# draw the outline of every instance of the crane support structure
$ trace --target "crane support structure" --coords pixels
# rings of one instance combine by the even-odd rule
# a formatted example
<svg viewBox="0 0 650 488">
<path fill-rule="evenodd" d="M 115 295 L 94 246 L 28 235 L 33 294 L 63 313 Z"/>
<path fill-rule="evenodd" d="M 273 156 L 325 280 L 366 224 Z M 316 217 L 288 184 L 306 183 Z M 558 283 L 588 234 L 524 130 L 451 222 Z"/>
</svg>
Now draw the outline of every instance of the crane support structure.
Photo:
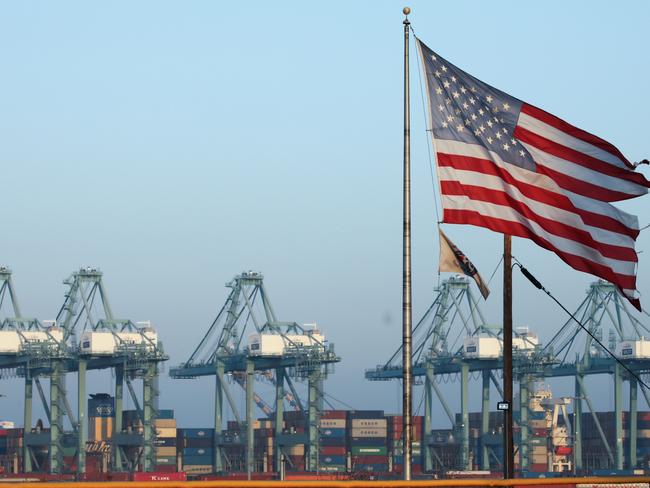
<svg viewBox="0 0 650 488">
<path fill-rule="evenodd" d="M 319 413 L 322 408 L 322 383 L 331 370 L 332 365 L 340 361 L 332 344 L 327 344 L 317 329 L 292 322 L 278 322 L 260 273 L 249 271 L 236 276 L 225 286 L 230 290 L 227 299 L 206 333 L 187 361 L 170 370 L 171 378 L 182 379 L 215 376 L 214 417 L 215 426 L 214 447 L 215 458 L 213 464 L 215 472 L 223 472 L 226 467 L 225 449 L 230 443 L 222 434 L 224 415 L 224 399 L 246 435 L 246 469 L 250 474 L 253 470 L 253 430 L 255 405 L 267 416 L 275 419 L 275 454 L 274 465 L 278 471 L 284 451 L 294 445 L 306 443 L 306 469 L 315 470 L 318 460 L 318 427 Z M 303 408 L 292 380 L 307 381 L 308 401 L 305 411 L 305 434 L 285 432 L 282 427 L 285 400 L 298 411 Z M 253 380 L 257 377 L 270 378 L 275 388 L 274 410 L 255 393 Z M 245 420 L 241 420 L 226 379 L 230 378 L 245 389 Z M 244 338 L 248 327 L 257 342 L 246 344 Z M 277 347 L 269 351 L 263 342 L 270 338 Z M 284 389 L 289 386 L 290 394 Z"/>
<path fill-rule="evenodd" d="M 550 341 L 543 347 L 536 343 L 525 346 L 527 332 L 515 331 L 513 339 L 518 338 L 520 346 L 514 350 L 513 362 L 514 376 L 519 386 L 519 435 L 516 441 L 522 471 L 530 467 L 531 437 L 528 425 L 530 392 L 535 382 L 550 378 L 573 377 L 575 385 L 574 421 L 572 435 L 574 447 L 574 468 L 577 474 L 583 469 L 582 446 L 582 423 L 583 403 L 587 404 L 613 469 L 633 468 L 637 466 L 636 450 L 638 398 L 638 382 L 571 319 L 562 325 Z M 470 282 L 463 277 L 455 276 L 445 280 L 435 291 L 434 301 L 414 328 L 413 349 L 413 377 L 424 377 L 424 407 L 423 464 L 425 471 L 430 471 L 439 460 L 434 451 L 436 443 L 431 433 L 432 409 L 436 398 L 454 430 L 454 441 L 458 443 L 460 464 L 446 469 L 473 469 L 469 457 L 468 409 L 469 401 L 468 381 L 478 373 L 481 383 L 481 404 L 480 447 L 476 467 L 489 470 L 490 446 L 495 437 L 488 432 L 491 382 L 502 393 L 497 375 L 502 366 L 502 357 L 477 357 L 466 350 L 462 341 L 472 337 L 495 337 L 501 339 L 502 327 L 488 327 L 470 288 Z M 629 353 L 636 342 L 650 336 L 650 329 L 632 314 L 614 286 L 601 280 L 590 285 L 586 297 L 573 315 L 600 339 L 609 324 L 610 346 L 636 375 L 650 374 L 650 357 Z M 584 379 L 593 375 L 609 375 L 613 380 L 615 407 L 615 439 L 607 439 L 588 395 Z M 401 347 L 385 363 L 365 372 L 366 379 L 373 381 L 399 380 L 402 376 Z M 443 379 L 457 379 L 460 384 L 460 415 L 454 416 L 437 384 Z M 630 423 L 623 426 L 623 386 L 626 381 L 630 384 L 629 405 Z M 624 427 L 629 429 L 630 443 L 625 451 L 623 442 Z"/>
<path fill-rule="evenodd" d="M 0 313 L 8 296 L 10 313 L 0 315 L 0 331 L 7 331 L 9 340 L 17 336 L 15 351 L 0 353 L 0 368 L 15 370 L 18 375 L 24 377 L 24 471 L 43 470 L 46 462 L 37 459 L 35 449 L 47 448 L 48 454 L 47 464 L 51 473 L 64 473 L 63 453 L 65 448 L 73 448 L 76 452 L 78 475 L 85 473 L 85 452 L 88 430 L 86 374 L 91 370 L 114 369 L 116 380 L 116 414 L 114 432 L 115 469 L 136 468 L 133 462 L 129 467 L 122 455 L 122 440 L 127 445 L 142 445 L 144 452 L 142 468 L 150 471 L 154 465 L 153 448 L 155 440 L 154 421 L 156 414 L 158 363 L 167 359 L 160 343 L 149 330 L 139 327 L 131 320 L 114 319 L 102 279 L 102 273 L 94 268 L 81 268 L 63 282 L 68 288 L 55 321 L 46 326 L 37 319 L 22 318 L 11 279 L 11 270 L 0 266 Z M 144 435 L 122 433 L 122 383 L 124 379 L 143 379 L 144 406 L 142 420 Z M 50 425 L 49 432 L 32 432 L 33 388 L 35 383 Z M 114 350 L 98 353 L 77 338 L 84 338 L 84 333 L 104 333 L 110 335 L 115 345 Z M 77 406 L 76 419 L 66 390 L 66 375 L 77 372 Z M 40 378 L 50 379 L 49 402 L 40 384 Z"/>
</svg>

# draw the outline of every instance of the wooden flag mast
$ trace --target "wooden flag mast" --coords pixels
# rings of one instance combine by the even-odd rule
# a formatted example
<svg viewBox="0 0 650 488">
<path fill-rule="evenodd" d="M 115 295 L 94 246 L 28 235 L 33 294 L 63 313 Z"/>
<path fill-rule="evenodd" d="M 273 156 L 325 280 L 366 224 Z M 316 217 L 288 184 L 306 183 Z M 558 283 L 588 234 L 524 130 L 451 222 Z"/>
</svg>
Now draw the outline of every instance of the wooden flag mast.
<svg viewBox="0 0 650 488">
<path fill-rule="evenodd" d="M 403 340 L 402 344 L 403 356 L 403 452 L 403 473 L 405 481 L 411 479 L 412 436 L 411 427 L 412 403 L 412 329 L 411 276 L 411 206 L 410 183 L 410 102 L 409 79 L 409 31 L 410 23 L 407 16 L 411 11 L 409 7 L 404 7 L 403 12 L 405 18 L 403 22 L 404 30 L 404 144 L 403 203 Z"/>
<path fill-rule="evenodd" d="M 503 306 L 503 390 L 504 396 L 503 401 L 508 405 L 505 411 L 504 426 L 504 450 L 503 473 L 505 479 L 510 479 L 514 477 L 514 455 L 513 432 L 513 418 L 512 414 L 513 406 L 513 388 L 512 347 L 512 261 L 511 244 L 512 240 L 510 235 L 504 235 L 504 261 L 503 259 L 504 273 Z"/>
</svg>

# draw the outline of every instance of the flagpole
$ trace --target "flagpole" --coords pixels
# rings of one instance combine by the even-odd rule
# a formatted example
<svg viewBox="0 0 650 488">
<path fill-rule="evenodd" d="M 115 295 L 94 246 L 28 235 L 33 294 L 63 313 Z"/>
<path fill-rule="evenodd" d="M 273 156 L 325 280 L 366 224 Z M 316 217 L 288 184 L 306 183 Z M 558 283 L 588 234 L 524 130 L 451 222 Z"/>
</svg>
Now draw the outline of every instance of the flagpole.
<svg viewBox="0 0 650 488">
<path fill-rule="evenodd" d="M 512 352 L 512 255 L 511 248 L 512 240 L 510 235 L 504 235 L 504 259 L 503 263 L 504 269 L 503 310 L 503 388 L 504 397 L 503 401 L 507 403 L 508 407 L 505 411 L 504 428 L 504 461 L 503 466 L 505 479 L 510 479 L 514 477 L 514 455 L 513 432 L 513 418 L 512 414 L 513 406 L 513 381 Z"/>
<path fill-rule="evenodd" d="M 412 437 L 411 426 L 412 404 L 412 329 L 411 276 L 411 212 L 410 179 L 410 103 L 409 80 L 409 31 L 410 23 L 407 16 L 411 11 L 409 7 L 404 7 L 403 12 L 405 18 L 403 22 L 404 30 L 404 155 L 403 194 L 403 342 L 402 346 L 403 352 L 403 450 L 403 470 L 404 480 L 411 480 L 411 461 Z"/>
</svg>

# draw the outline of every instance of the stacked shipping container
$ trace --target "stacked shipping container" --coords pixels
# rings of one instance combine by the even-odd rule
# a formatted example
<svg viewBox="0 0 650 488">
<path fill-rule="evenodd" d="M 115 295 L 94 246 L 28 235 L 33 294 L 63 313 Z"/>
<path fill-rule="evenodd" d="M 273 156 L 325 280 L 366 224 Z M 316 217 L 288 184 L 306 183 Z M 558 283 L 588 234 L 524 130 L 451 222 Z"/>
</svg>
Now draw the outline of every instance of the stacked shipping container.
<svg viewBox="0 0 650 488">
<path fill-rule="evenodd" d="M 181 464 L 182 470 L 189 474 L 208 474 L 213 471 L 214 455 L 214 429 L 205 429 L 192 428 L 188 429 L 178 429 L 177 442 L 179 447 L 182 451 L 181 460 Z"/>
<path fill-rule="evenodd" d="M 158 417 L 154 422 L 156 431 L 155 448 L 155 470 L 161 472 L 172 472 L 177 470 L 177 449 L 176 445 L 177 433 L 177 428 L 176 419 L 167 417 L 173 417 L 173 412 L 164 410 L 159 412 Z"/>
<path fill-rule="evenodd" d="M 347 455 L 348 451 L 347 442 L 347 412 L 342 410 L 331 410 L 322 412 L 319 424 L 319 469 L 323 472 L 347 472 Z"/>
<path fill-rule="evenodd" d="M 392 454 L 392 470 L 396 472 L 403 472 L 404 456 L 403 429 L 403 416 L 399 415 L 387 416 L 389 440 L 389 449 Z M 423 416 L 412 416 L 412 473 L 416 474 L 422 472 L 422 456 L 421 445 L 423 433 Z"/>
<path fill-rule="evenodd" d="M 374 410 L 362 411 L 358 410 L 348 412 L 349 428 L 349 442 L 351 458 L 351 469 L 355 471 L 388 472 L 388 442 L 387 421 L 384 417 L 384 412 L 380 410 Z"/>
</svg>

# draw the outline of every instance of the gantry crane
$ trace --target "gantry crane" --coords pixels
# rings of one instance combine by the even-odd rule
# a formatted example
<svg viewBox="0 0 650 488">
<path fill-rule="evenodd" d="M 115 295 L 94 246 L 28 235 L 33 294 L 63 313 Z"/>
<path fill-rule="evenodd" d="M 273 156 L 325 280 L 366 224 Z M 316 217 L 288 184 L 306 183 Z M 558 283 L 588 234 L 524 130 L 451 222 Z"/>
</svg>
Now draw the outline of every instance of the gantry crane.
<svg viewBox="0 0 650 488">
<path fill-rule="evenodd" d="M 575 471 L 582 471 L 582 415 L 584 402 L 590 411 L 613 469 L 636 468 L 637 402 L 639 385 L 636 377 L 630 374 L 586 333 L 573 319 L 568 319 L 544 348 L 536 342 L 527 343 L 526 333 L 516 331 L 514 339 L 521 346 L 514 350 L 513 363 L 514 378 L 519 384 L 519 419 L 520 431 L 518 442 L 521 469 L 525 471 L 530 466 L 529 395 L 534 382 L 555 377 L 573 377 L 575 382 L 575 401 L 572 439 Z M 435 392 L 456 433 L 455 439 L 460 439 L 460 469 L 469 469 L 468 400 L 468 384 L 471 372 L 480 372 L 482 377 L 482 411 L 480 465 L 482 469 L 489 469 L 489 449 L 494 437 L 488 434 L 490 381 L 503 393 L 494 373 L 502 368 L 502 358 L 470 358 L 460 341 L 463 336 L 486 335 L 501 338 L 502 329 L 488 327 L 470 290 L 468 279 L 453 276 L 438 287 L 432 304 L 414 328 L 413 375 L 425 377 L 424 466 L 427 471 L 433 468 L 435 439 L 429 437 L 432 399 Z M 612 284 L 600 280 L 591 284 L 584 299 L 573 315 L 601 340 L 608 324 L 609 348 L 638 376 L 650 373 L 650 340 L 650 330 L 629 309 L 624 299 Z M 584 381 L 586 375 L 612 375 L 614 380 L 615 418 L 615 446 L 611 447 L 592 405 Z M 435 382 L 441 375 L 460 378 L 461 414 L 457 422 Z M 401 351 L 400 347 L 388 362 L 366 372 L 365 377 L 370 380 L 402 379 Z M 623 443 L 623 404 L 622 393 L 624 380 L 629 382 L 630 443 L 626 454 Z M 650 406 L 650 392 L 642 388 L 642 393 Z"/>
<path fill-rule="evenodd" d="M 253 428 L 255 395 L 254 390 L 254 378 L 257 373 L 268 379 L 274 371 L 275 401 L 275 467 L 279 472 L 283 449 L 292 445 L 305 443 L 307 451 L 307 469 L 312 470 L 317 466 L 318 418 L 322 400 L 322 384 L 328 373 L 328 366 L 341 360 L 336 355 L 332 344 L 325 344 L 321 335 L 294 322 L 278 322 L 263 282 L 263 277 L 260 273 L 249 271 L 236 276 L 225 286 L 231 290 L 225 302 L 207 332 L 187 361 L 170 370 L 170 376 L 177 379 L 216 376 L 214 420 L 215 429 L 214 444 L 214 471 L 219 472 L 224 470 L 226 440 L 222 436 L 224 395 L 235 418 L 246 432 L 246 464 L 248 473 L 253 470 L 254 436 Z M 290 400 L 301 410 L 301 403 L 293 380 L 306 380 L 308 384 L 308 398 L 306 410 L 306 434 L 294 434 L 283 432 L 283 416 L 286 384 L 291 392 Z M 236 382 L 245 386 L 246 394 L 246 407 L 245 422 L 242 422 L 226 380 L 226 375 L 233 375 Z M 256 342 L 247 345 L 244 339 L 247 330 L 254 328 Z M 265 414 L 269 411 L 258 403 Z"/>
<path fill-rule="evenodd" d="M 52 431 L 57 432 L 61 425 L 58 411 L 55 409 L 61 405 L 57 400 L 54 410 L 47 400 L 39 377 L 48 376 L 58 370 L 60 363 L 71 363 L 71 356 L 63 340 L 63 331 L 56 327 L 45 327 L 38 319 L 24 317 L 21 312 L 12 280 L 12 271 L 3 265 L 0 269 L 0 331 L 1 339 L 0 366 L 3 370 L 13 370 L 17 376 L 24 378 L 24 401 L 23 466 L 25 472 L 31 471 L 34 464 L 39 469 L 44 461 L 32 448 L 38 446 L 50 447 L 50 434 L 39 432 L 32 432 L 32 401 L 33 387 L 35 383 Z M 50 385 L 50 398 L 56 398 L 63 385 L 55 379 Z M 70 405 L 66 403 L 63 407 L 68 411 L 68 415 L 72 417 Z"/>
<path fill-rule="evenodd" d="M 433 302 L 413 329 L 413 377 L 424 377 L 424 426 L 423 452 L 424 470 L 432 471 L 434 459 L 439 459 L 434 449 L 439 443 L 431 434 L 431 419 L 434 393 L 438 399 L 455 432 L 455 438 L 460 444 L 458 466 L 444 466 L 450 468 L 470 469 L 469 404 L 469 383 L 472 372 L 480 373 L 481 379 L 481 435 L 480 464 L 482 469 L 489 469 L 490 444 L 494 436 L 489 435 L 490 383 L 494 384 L 499 394 L 503 397 L 502 387 L 495 374 L 502 368 L 501 352 L 498 345 L 501 341 L 502 326 L 492 327 L 486 323 L 478 302 L 471 290 L 469 281 L 463 276 L 453 276 L 445 280 L 436 288 Z M 527 333 L 515 332 L 519 347 L 514 352 L 514 363 L 521 369 L 527 364 L 545 364 L 549 360 L 544 358 L 535 342 L 531 341 Z M 374 381 L 400 380 L 402 376 L 401 345 L 387 362 L 365 372 L 366 379 Z M 455 417 L 438 386 L 442 378 L 458 378 L 460 382 L 461 412 L 459 418 Z M 465 347 L 467 338 L 492 338 L 497 345 L 493 354 L 481 355 Z"/>
<path fill-rule="evenodd" d="M 78 403 L 77 442 L 78 472 L 85 473 L 85 446 L 87 439 L 86 390 L 86 371 L 112 368 L 115 373 L 115 417 L 113 437 L 114 470 L 134 469 L 141 460 L 145 471 L 152 470 L 154 463 L 154 448 L 156 432 L 154 422 L 157 416 L 158 378 L 158 364 L 168 359 L 155 332 L 148 328 L 138 327 L 132 320 L 114 318 L 109 302 L 101 271 L 95 268 L 85 267 L 74 273 L 63 283 L 68 286 L 64 302 L 57 315 L 56 322 L 63 331 L 64 341 L 70 350 L 74 351 L 74 363 L 67 371 L 77 370 L 78 376 Z M 125 382 L 143 426 L 143 434 L 123 432 L 122 415 Z M 51 424 L 61 426 L 62 409 L 56 404 L 65 400 L 65 388 L 60 388 L 55 398 L 51 398 L 51 417 L 56 420 Z M 56 472 L 60 467 L 57 448 L 60 432 L 52 430 L 51 469 Z M 139 402 L 132 383 L 136 379 L 142 379 L 142 406 Z M 51 375 L 51 382 L 63 384 L 61 377 L 66 370 L 54 368 Z M 130 460 L 125 454 L 126 449 L 141 446 L 136 458 Z M 101 340 L 106 345 L 99 349 L 93 346 L 93 340 Z"/>
<path fill-rule="evenodd" d="M 113 442 L 115 455 L 115 470 L 128 466 L 122 452 L 125 447 L 143 446 L 144 456 L 143 463 L 145 471 L 153 467 L 155 432 L 153 422 L 156 416 L 158 363 L 167 359 L 160 343 L 129 320 L 120 320 L 113 317 L 102 281 L 102 272 L 93 268 L 82 268 L 63 282 L 68 286 L 63 305 L 51 327 L 45 327 L 35 319 L 26 319 L 21 317 L 12 284 L 10 272 L 5 268 L 0 274 L 1 285 L 0 298 L 5 292 L 11 297 L 15 317 L 3 320 L 3 330 L 16 330 L 22 338 L 20 350 L 10 361 L 6 355 L 4 365 L 15 368 L 25 379 L 24 425 L 24 472 L 42 468 L 35 455 L 36 451 L 45 448 L 49 451 L 49 472 L 60 473 L 64 469 L 63 454 L 64 447 L 76 447 L 77 470 L 80 474 L 85 472 L 85 450 L 87 438 L 86 389 L 86 371 L 91 370 L 114 368 L 116 380 L 115 393 L 115 417 Z M 122 433 L 123 388 L 125 380 L 143 423 L 143 435 Z M 50 424 L 50 431 L 31 432 L 32 418 L 32 393 L 35 382 Z M 104 333 L 111 348 L 98 352 L 76 340 L 78 335 L 83 338 L 84 331 Z M 77 414 L 76 419 L 66 392 L 66 374 L 77 372 L 78 385 Z M 143 378 L 143 404 L 141 408 L 131 382 L 134 378 Z M 47 402 L 39 380 L 40 376 L 50 379 L 50 398 Z M 65 430 L 65 416 L 71 430 Z M 127 467 L 133 470 L 137 460 Z"/>
<path fill-rule="evenodd" d="M 636 376 L 632 375 L 571 319 L 567 320 L 545 347 L 545 353 L 555 358 L 555 364 L 545 367 L 543 373 L 544 377 L 574 377 L 575 396 L 573 433 L 574 445 L 574 464 L 577 472 L 583 469 L 582 443 L 582 417 L 584 402 L 589 410 L 609 459 L 611 468 L 620 470 L 626 466 L 633 468 L 637 466 L 637 408 L 639 383 L 636 377 L 650 373 L 650 343 L 645 338 L 650 337 L 650 328 L 643 324 L 628 307 L 626 301 L 613 284 L 598 280 L 590 285 L 585 298 L 573 314 L 594 335 L 630 369 Z M 591 403 L 584 379 L 588 375 L 611 375 L 614 383 L 614 414 L 615 436 L 613 450 Z M 627 454 L 623 450 L 623 414 L 624 404 L 622 396 L 624 381 L 628 381 L 630 394 L 629 401 L 629 442 Z M 650 392 L 645 388 L 640 389 L 646 401 L 650 406 Z M 607 331 L 608 339 L 602 340 Z M 648 350 L 643 347 L 647 342 Z"/>
</svg>

